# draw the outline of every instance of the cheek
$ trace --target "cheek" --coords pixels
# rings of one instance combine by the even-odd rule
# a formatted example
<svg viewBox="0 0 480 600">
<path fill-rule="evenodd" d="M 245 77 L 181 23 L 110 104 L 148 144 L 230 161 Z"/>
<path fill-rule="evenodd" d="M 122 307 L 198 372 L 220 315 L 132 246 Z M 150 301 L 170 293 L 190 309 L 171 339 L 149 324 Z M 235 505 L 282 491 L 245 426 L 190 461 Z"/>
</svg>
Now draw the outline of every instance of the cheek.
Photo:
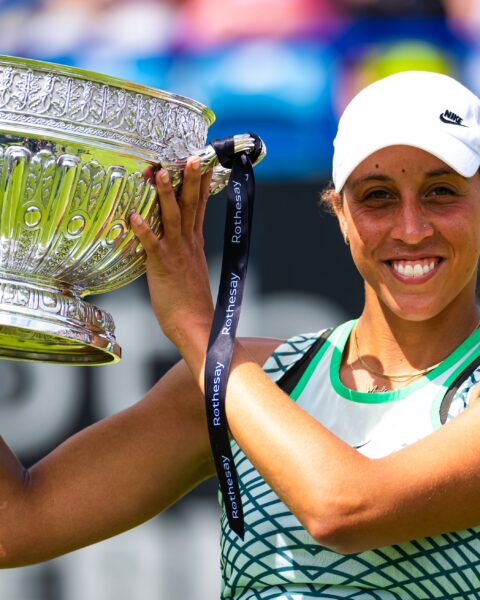
<svg viewBox="0 0 480 600">
<path fill-rule="evenodd" d="M 363 219 L 350 222 L 349 227 L 349 236 L 352 255 L 355 260 L 364 260 L 370 257 L 382 244 L 385 239 L 385 229 L 373 223 L 371 219 Z"/>
<path fill-rule="evenodd" d="M 356 233 L 351 237 L 350 248 L 352 259 L 357 269 L 363 278 L 368 281 L 371 281 L 378 269 L 378 263 L 374 259 L 374 249 L 377 244 L 370 237 Z"/>
<path fill-rule="evenodd" d="M 461 219 L 457 221 L 453 219 L 446 223 L 444 228 L 438 230 L 443 233 L 444 237 L 450 244 L 455 254 L 455 250 L 470 257 L 473 255 L 480 256 L 480 215 L 479 218 Z"/>
</svg>

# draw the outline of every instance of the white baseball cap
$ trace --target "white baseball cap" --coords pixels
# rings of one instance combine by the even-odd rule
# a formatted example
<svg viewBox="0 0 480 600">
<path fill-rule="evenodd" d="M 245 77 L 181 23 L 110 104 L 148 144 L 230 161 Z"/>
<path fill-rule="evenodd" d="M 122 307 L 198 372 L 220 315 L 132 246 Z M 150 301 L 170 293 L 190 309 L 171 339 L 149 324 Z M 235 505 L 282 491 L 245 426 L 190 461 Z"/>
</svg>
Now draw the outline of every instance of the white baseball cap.
<svg viewBox="0 0 480 600">
<path fill-rule="evenodd" d="M 439 73 L 418 71 L 404 71 L 381 79 L 363 89 L 351 100 L 340 119 L 334 145 L 333 168 L 333 180 L 336 191 L 340 192 L 353 170 L 365 159 L 377 150 L 394 145 L 409 145 L 425 150 L 440 159 L 464 177 L 472 177 L 480 166 L 480 101 L 478 97 L 455 79 Z"/>
</svg>

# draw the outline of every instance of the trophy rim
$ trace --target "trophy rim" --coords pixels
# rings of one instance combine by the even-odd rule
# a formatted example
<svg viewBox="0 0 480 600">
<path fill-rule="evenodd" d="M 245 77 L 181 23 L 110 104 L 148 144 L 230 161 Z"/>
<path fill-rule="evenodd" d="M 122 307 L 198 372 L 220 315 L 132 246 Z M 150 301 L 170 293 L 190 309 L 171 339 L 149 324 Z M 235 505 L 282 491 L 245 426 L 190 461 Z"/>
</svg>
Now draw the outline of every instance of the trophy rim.
<svg viewBox="0 0 480 600">
<path fill-rule="evenodd" d="M 203 103 L 186 96 L 145 85 L 136 83 L 128 80 L 81 68 L 65 65 L 58 63 L 39 60 L 30 58 L 0 54 L 0 66 L 14 66 L 54 74 L 95 82 L 119 89 L 130 91 L 180 105 L 195 112 L 205 119 L 209 126 L 215 122 L 216 118 L 215 113 Z"/>
<path fill-rule="evenodd" d="M 0 359 L 29 362 L 34 361 L 55 364 L 63 364 L 73 366 L 99 366 L 115 364 L 121 360 L 122 354 L 121 346 L 115 341 L 107 338 L 103 335 L 84 328 L 68 327 L 30 316 L 19 314 L 10 314 L 6 311 L 0 311 L 0 340 L 7 335 L 12 341 L 11 345 L 5 344 L 0 344 Z M 27 347 L 25 340 L 33 333 L 41 333 L 49 342 L 41 346 Z M 49 344 L 55 345 L 55 350 L 49 350 Z"/>
</svg>

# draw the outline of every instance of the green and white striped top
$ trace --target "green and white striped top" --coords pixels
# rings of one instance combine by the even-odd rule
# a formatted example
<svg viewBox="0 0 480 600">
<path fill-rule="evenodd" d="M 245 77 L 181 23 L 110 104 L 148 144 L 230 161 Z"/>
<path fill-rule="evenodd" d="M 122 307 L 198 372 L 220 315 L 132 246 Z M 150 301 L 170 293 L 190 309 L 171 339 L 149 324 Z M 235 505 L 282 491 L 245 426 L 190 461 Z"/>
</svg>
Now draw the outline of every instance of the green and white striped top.
<svg viewBox="0 0 480 600">
<path fill-rule="evenodd" d="M 224 514 L 222 520 L 221 559 L 222 573 L 222 600 L 301 600 L 309 598 L 367 600 L 426 600 L 435 599 L 472 600 L 480 598 L 480 527 L 413 541 L 355 554 L 343 555 L 319 546 L 261 477 L 233 440 L 232 448 L 238 472 L 245 515 L 245 537 L 243 542 L 230 530 Z M 397 391 L 371 394 L 349 390 L 340 382 L 339 371 L 342 353 L 355 322 L 351 321 L 336 328 L 312 360 L 291 395 L 292 399 L 342 439 L 368 457 L 385 456 L 420 439 L 440 427 L 439 407 L 447 389 L 469 363 L 480 354 L 480 329 L 476 331 L 436 368 L 424 377 Z M 300 358 L 318 337 L 318 333 L 298 336 L 282 344 L 266 362 L 263 370 L 276 382 Z M 480 367 L 470 374 L 459 388 L 450 406 L 448 418 L 453 418 L 467 407 L 469 392 L 480 379 Z"/>
</svg>

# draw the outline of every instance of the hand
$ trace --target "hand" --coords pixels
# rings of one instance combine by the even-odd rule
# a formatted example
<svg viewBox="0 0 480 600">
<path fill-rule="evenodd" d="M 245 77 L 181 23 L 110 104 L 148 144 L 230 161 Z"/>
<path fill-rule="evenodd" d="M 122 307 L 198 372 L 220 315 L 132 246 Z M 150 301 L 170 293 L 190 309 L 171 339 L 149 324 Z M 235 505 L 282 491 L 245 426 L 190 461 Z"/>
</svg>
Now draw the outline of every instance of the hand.
<svg viewBox="0 0 480 600">
<path fill-rule="evenodd" d="M 136 213 L 131 216 L 131 226 L 147 254 L 147 278 L 152 306 L 160 326 L 164 333 L 182 353 L 182 346 L 188 345 L 188 338 L 196 334 L 208 338 L 213 316 L 213 305 L 210 288 L 208 269 L 204 250 L 203 229 L 205 210 L 208 197 L 211 173 L 201 176 L 199 157 L 190 157 L 186 164 L 182 189 L 178 203 L 169 179 L 168 172 L 163 168 L 154 175 L 151 168 L 144 173 L 146 177 L 154 177 L 158 192 L 163 229 L 160 237 L 155 236 L 148 224 Z"/>
</svg>

